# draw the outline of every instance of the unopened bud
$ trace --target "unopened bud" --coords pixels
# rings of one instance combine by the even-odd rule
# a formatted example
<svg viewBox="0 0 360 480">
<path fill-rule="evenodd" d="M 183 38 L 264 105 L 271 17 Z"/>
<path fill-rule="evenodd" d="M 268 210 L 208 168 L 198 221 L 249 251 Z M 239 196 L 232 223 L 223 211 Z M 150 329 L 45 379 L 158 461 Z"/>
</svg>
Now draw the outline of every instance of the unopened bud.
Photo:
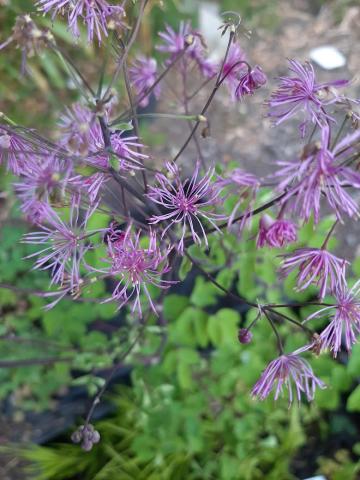
<svg viewBox="0 0 360 480">
<path fill-rule="evenodd" d="M 94 429 L 93 425 L 89 424 L 90 425 L 82 425 L 71 435 L 71 439 L 73 443 L 81 443 L 81 448 L 85 451 L 89 451 L 92 449 L 93 445 L 99 443 L 100 439 L 100 435 L 98 431 Z"/>
<path fill-rule="evenodd" d="M 245 328 L 243 328 L 239 330 L 238 334 L 238 338 L 239 342 L 243 344 L 247 344 L 251 342 L 253 336 L 251 332 L 247 329 Z"/>
<path fill-rule="evenodd" d="M 83 437 L 82 433 L 79 429 L 74 432 L 73 432 L 71 436 L 71 440 L 72 442 L 77 444 L 80 443 Z"/>
<path fill-rule="evenodd" d="M 207 118 L 203 115 L 201 115 L 201 114 L 197 116 L 197 120 L 200 122 L 206 123 L 207 122 Z"/>
<path fill-rule="evenodd" d="M 100 435 L 98 431 L 94 430 L 94 432 L 92 434 L 91 440 L 93 444 L 95 444 L 99 443 L 100 439 Z"/>
<path fill-rule="evenodd" d="M 211 134 L 210 128 L 207 124 L 207 126 L 205 126 L 203 130 L 201 131 L 201 135 L 203 138 L 207 138 L 212 135 Z"/>
<path fill-rule="evenodd" d="M 88 440 L 84 440 L 81 445 L 81 447 L 84 451 L 88 452 L 91 451 L 92 447 L 93 447 L 93 443 L 92 442 Z"/>
</svg>

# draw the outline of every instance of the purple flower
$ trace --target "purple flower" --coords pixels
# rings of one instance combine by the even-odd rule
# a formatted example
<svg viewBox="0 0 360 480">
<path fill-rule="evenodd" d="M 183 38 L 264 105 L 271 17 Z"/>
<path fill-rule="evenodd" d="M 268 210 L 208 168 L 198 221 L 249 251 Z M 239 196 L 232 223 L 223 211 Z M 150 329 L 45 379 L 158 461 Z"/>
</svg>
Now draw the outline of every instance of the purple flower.
<svg viewBox="0 0 360 480">
<path fill-rule="evenodd" d="M 26 152 L 29 152 L 29 148 L 26 143 L 26 142 L 21 136 L 14 133 L 7 132 L 7 131 L 0 128 L 0 164 L 5 163 L 8 170 L 16 175 L 20 175 L 24 170 L 28 158 Z"/>
<path fill-rule="evenodd" d="M 224 81 L 227 86 L 232 98 L 235 102 L 236 98 L 235 92 L 240 80 L 241 73 L 248 67 L 244 64 L 235 65 L 239 62 L 246 61 L 246 55 L 243 51 L 240 46 L 237 42 L 233 42 L 230 47 L 227 58 L 223 68 L 223 76 L 225 77 L 225 81 Z M 221 65 L 218 67 L 221 68 Z"/>
<path fill-rule="evenodd" d="M 103 36 L 108 36 L 108 29 L 121 28 L 125 27 L 124 19 L 125 15 L 124 7 L 117 5 L 110 5 L 106 0 L 78 0 L 75 2 L 72 0 L 38 0 L 37 4 L 41 10 L 47 13 L 52 10 L 53 18 L 58 14 L 67 13 L 68 17 L 68 25 L 74 36 L 79 37 L 80 35 L 78 24 L 79 18 L 86 25 L 88 36 L 88 42 L 92 41 L 95 34 L 100 44 Z"/>
<path fill-rule="evenodd" d="M 91 147 L 91 128 L 96 128 L 97 120 L 95 114 L 91 110 L 79 103 L 75 103 L 71 107 L 67 107 L 64 113 L 60 117 L 59 125 L 60 131 L 60 144 L 70 152 L 75 153 L 81 156 L 87 156 Z M 101 135 L 101 130 L 98 134 Z"/>
<path fill-rule="evenodd" d="M 346 183 L 355 188 L 360 188 L 360 174 L 344 165 L 343 159 L 345 155 L 349 155 L 353 150 L 352 144 L 357 141 L 360 136 L 360 130 L 347 136 L 331 151 L 328 146 L 329 134 L 328 128 L 322 128 L 322 141 L 320 147 L 316 146 L 305 157 L 295 162 L 277 162 L 282 168 L 274 174 L 276 178 L 284 177 L 277 188 L 280 192 L 287 189 L 287 194 L 283 197 L 282 202 L 293 201 L 293 210 L 298 210 L 301 218 L 308 221 L 313 213 L 315 222 L 319 222 L 320 210 L 320 201 L 323 196 L 336 214 L 337 218 L 341 221 L 341 211 L 350 216 L 359 216 L 358 206 L 344 187 Z"/>
<path fill-rule="evenodd" d="M 114 300 L 119 302 L 119 309 L 134 297 L 135 299 L 132 311 L 137 309 L 142 316 L 140 297 L 141 293 L 145 293 L 152 309 L 156 314 L 156 310 L 147 286 L 152 285 L 161 288 L 169 288 L 173 282 L 164 280 L 161 277 L 170 270 L 167 260 L 169 249 L 162 252 L 157 242 L 156 232 L 150 231 L 149 235 L 149 242 L 147 247 L 144 247 L 141 237 L 141 230 L 136 233 L 132 231 L 130 225 L 125 232 L 117 230 L 113 224 L 107 232 L 108 256 L 107 263 L 110 263 L 110 267 L 104 272 L 119 279 L 110 299 L 106 301 Z"/>
<path fill-rule="evenodd" d="M 50 205 L 46 202 L 38 199 L 35 197 L 22 202 L 21 209 L 26 216 L 27 220 L 31 223 L 35 225 L 41 224 L 53 215 L 54 212 Z"/>
<path fill-rule="evenodd" d="M 72 290 L 76 290 L 79 286 L 81 281 L 80 268 L 84 255 L 92 247 L 86 240 L 95 232 L 86 232 L 86 222 L 90 215 L 90 213 L 85 216 L 85 220 L 79 221 L 79 206 L 76 202 L 72 202 L 70 213 L 70 218 L 68 222 L 63 221 L 54 211 L 47 221 L 48 225 L 42 225 L 42 231 L 29 233 L 24 236 L 24 243 L 34 244 L 37 245 L 42 244 L 46 246 L 43 249 L 26 257 L 31 258 L 35 256 L 39 257 L 34 266 L 35 269 L 50 270 L 52 278 L 51 284 L 68 285 Z"/>
<path fill-rule="evenodd" d="M 280 219 L 274 220 L 268 215 L 264 215 L 260 220 L 259 224 L 259 228 L 257 244 L 258 247 L 268 246 L 277 248 L 282 247 L 297 240 L 297 231 L 296 227 L 292 222 L 285 220 Z"/>
<path fill-rule="evenodd" d="M 235 168 L 224 178 L 220 178 L 218 182 L 219 186 L 225 187 L 226 186 L 230 186 L 234 188 L 237 193 L 241 189 L 247 189 L 256 190 L 259 188 L 260 184 L 259 180 L 251 173 L 245 171 L 239 168 Z"/>
<path fill-rule="evenodd" d="M 186 23 L 182 21 L 179 26 L 179 30 L 178 33 L 171 27 L 167 24 L 165 32 L 159 32 L 159 35 L 164 42 L 165 43 L 156 47 L 158 51 L 170 53 L 173 58 L 179 53 L 184 50 L 186 43 L 187 36 L 192 34 L 192 30 L 189 23 L 187 21 Z"/>
<path fill-rule="evenodd" d="M 267 235 L 267 241 L 269 246 L 276 247 L 281 247 L 297 240 L 297 229 L 295 224 L 290 221 L 286 220 L 278 219 L 273 224 L 268 230 Z"/>
<path fill-rule="evenodd" d="M 29 14 L 17 16 L 12 32 L 12 33 L 8 39 L 0 45 L 0 50 L 6 47 L 14 41 L 16 45 L 22 52 L 22 59 L 23 63 L 22 68 L 22 72 L 24 73 L 26 61 L 26 56 L 31 57 L 38 53 L 46 46 L 54 41 L 52 34 L 46 29 L 39 29 L 30 16 Z"/>
<path fill-rule="evenodd" d="M 214 169 L 209 169 L 203 177 L 199 179 L 199 164 L 197 164 L 192 177 L 182 182 L 180 177 L 180 173 L 176 164 L 167 163 L 168 175 L 160 174 L 155 175 L 158 183 L 156 187 L 150 186 L 148 197 L 154 202 L 161 206 L 168 213 L 153 215 L 150 220 L 150 223 L 155 224 L 170 221 L 163 231 L 162 238 L 170 228 L 178 223 L 181 227 L 180 239 L 177 246 L 178 252 L 183 253 L 184 247 L 184 238 L 187 230 L 189 227 L 194 242 L 198 244 L 202 244 L 201 235 L 206 245 L 208 245 L 207 239 L 202 220 L 210 222 L 213 227 L 218 230 L 218 228 L 214 222 L 217 220 L 224 220 L 223 216 L 213 213 L 214 208 L 218 201 L 219 189 L 210 183 L 214 173 Z"/>
<path fill-rule="evenodd" d="M 353 344 L 357 343 L 357 337 L 360 333 L 360 300 L 359 296 L 360 288 L 360 281 L 357 281 L 351 289 L 348 289 L 347 286 L 341 285 L 337 290 L 335 294 L 336 300 L 336 304 L 332 306 L 328 306 L 321 309 L 308 317 L 306 322 L 314 318 L 328 316 L 329 312 L 334 311 L 329 324 L 320 334 L 320 343 L 322 351 L 328 349 L 332 352 L 335 358 L 340 350 L 341 351 L 342 338 L 344 333 L 346 351 L 350 351 Z"/>
<path fill-rule="evenodd" d="M 21 183 L 16 183 L 15 186 L 16 191 L 22 203 L 21 207 L 23 211 L 27 216 L 30 221 L 36 224 L 41 223 L 54 213 L 50 207 L 51 203 L 60 200 L 63 195 L 67 181 L 67 173 L 62 164 L 56 158 L 52 157 L 48 160 L 44 161 L 43 159 L 33 163 L 25 169 L 21 178 Z"/>
<path fill-rule="evenodd" d="M 267 245 L 267 234 L 268 230 L 270 227 L 274 222 L 274 221 L 269 215 L 265 214 L 266 215 L 262 216 L 259 222 L 259 227 L 257 239 L 257 244 L 256 244 L 258 248 L 261 248 Z"/>
<path fill-rule="evenodd" d="M 156 59 L 143 56 L 138 56 L 135 60 L 129 70 L 131 84 L 135 90 L 138 97 L 142 97 L 143 94 L 155 83 L 157 75 L 157 64 Z M 156 98 L 159 98 L 161 89 L 159 84 L 157 84 L 153 91 Z M 141 106 L 144 107 L 148 105 L 149 101 L 149 96 L 146 96 L 140 103 Z"/>
<path fill-rule="evenodd" d="M 280 77 L 280 83 L 278 89 L 272 93 L 268 102 L 270 109 L 269 116 L 274 119 L 275 124 L 277 125 L 301 112 L 304 114 L 304 120 L 300 126 L 301 136 L 305 136 L 307 126 L 309 121 L 322 127 L 330 120 L 334 120 L 324 110 L 325 106 L 336 102 L 340 98 L 333 87 L 340 87 L 348 85 L 349 82 L 345 80 L 339 80 L 320 84 L 316 82 L 313 66 L 308 61 L 303 65 L 296 60 L 289 60 L 289 70 L 295 75 L 287 77 Z"/>
<path fill-rule="evenodd" d="M 346 284 L 345 275 L 346 264 L 350 263 L 343 259 L 337 257 L 324 249 L 312 248 L 300 248 L 291 253 L 283 255 L 283 262 L 280 271 L 282 275 L 286 276 L 298 267 L 299 271 L 297 277 L 297 287 L 299 291 L 304 290 L 311 284 L 315 284 L 320 288 L 319 297 L 321 299 L 325 297 L 329 285 L 330 293 L 333 293 Z"/>
<path fill-rule="evenodd" d="M 254 94 L 255 90 L 259 88 L 265 84 L 267 80 L 266 76 L 260 67 L 256 65 L 255 67 L 246 73 L 243 73 L 239 80 L 238 86 L 236 87 L 235 94 L 236 99 L 242 100 L 244 96 Z"/>
<path fill-rule="evenodd" d="M 143 160 L 148 158 L 148 155 L 140 153 L 139 149 L 141 149 L 145 146 L 139 142 L 137 136 L 125 136 L 126 132 L 124 131 L 117 131 L 111 134 L 111 145 L 113 150 L 116 155 L 116 161 L 118 164 L 118 169 L 127 171 L 137 169 L 141 169 Z"/>
<path fill-rule="evenodd" d="M 179 31 L 177 34 L 168 24 L 165 32 L 159 32 L 159 36 L 163 39 L 164 43 L 155 47 L 162 52 L 169 53 L 170 57 L 169 61 L 171 61 L 181 52 L 185 49 L 186 45 L 188 46 L 185 54 L 183 60 L 190 59 L 194 61 L 203 75 L 207 77 L 210 77 L 215 74 L 215 67 L 205 56 L 205 49 L 204 42 L 200 34 L 196 31 L 192 29 L 189 22 L 180 22 Z"/>
<path fill-rule="evenodd" d="M 289 406 L 292 402 L 294 397 L 294 388 L 297 400 L 301 402 L 301 395 L 305 394 L 308 401 L 313 401 L 316 387 L 323 389 L 325 386 L 323 382 L 315 376 L 309 363 L 298 355 L 305 349 L 300 349 L 290 354 L 284 354 L 270 362 L 255 385 L 252 390 L 252 395 L 263 401 L 274 389 L 274 398 L 277 400 L 285 387 L 288 391 L 289 401 Z"/>
<path fill-rule="evenodd" d="M 124 136 L 127 132 L 119 130 L 110 132 L 111 147 L 113 152 L 112 154 L 106 151 L 103 137 L 100 125 L 94 113 L 80 104 L 74 104 L 71 108 L 67 109 L 65 114 L 62 115 L 60 122 L 60 128 L 62 133 L 60 143 L 68 148 L 70 152 L 79 153 L 89 165 L 105 170 L 109 170 L 111 160 L 115 161 L 117 170 L 122 171 L 126 171 L 142 168 L 142 161 L 149 157 L 138 150 L 144 147 L 138 140 L 137 136 Z"/>
<path fill-rule="evenodd" d="M 103 173 L 98 172 L 89 176 L 77 175 L 69 179 L 69 185 L 75 187 L 77 191 L 80 195 L 84 193 L 88 196 L 89 200 L 91 206 L 95 205 L 99 198 L 99 194 L 100 190 L 104 183 L 110 180 L 110 176 Z"/>
</svg>

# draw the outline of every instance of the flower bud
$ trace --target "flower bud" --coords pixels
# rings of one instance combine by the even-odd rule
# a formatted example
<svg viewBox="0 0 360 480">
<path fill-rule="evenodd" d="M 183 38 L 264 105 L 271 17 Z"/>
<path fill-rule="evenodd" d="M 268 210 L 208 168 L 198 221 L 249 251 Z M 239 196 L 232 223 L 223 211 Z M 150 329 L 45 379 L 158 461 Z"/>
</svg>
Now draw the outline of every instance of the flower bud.
<svg viewBox="0 0 360 480">
<path fill-rule="evenodd" d="M 92 434 L 91 440 L 93 444 L 95 444 L 99 443 L 101 437 L 100 436 L 99 432 L 96 430 L 94 430 L 94 432 Z"/>
<path fill-rule="evenodd" d="M 91 451 L 92 447 L 93 447 L 93 443 L 92 442 L 88 440 L 84 440 L 81 445 L 81 447 L 84 451 L 88 452 Z"/>
<path fill-rule="evenodd" d="M 80 432 L 79 429 L 72 433 L 71 437 L 71 441 L 76 444 L 80 443 L 82 439 L 83 436 L 81 430 Z"/>
<path fill-rule="evenodd" d="M 238 335 L 238 339 L 241 344 L 247 344 L 251 342 L 253 335 L 248 329 L 244 328 L 243 328 L 239 330 Z"/>
</svg>

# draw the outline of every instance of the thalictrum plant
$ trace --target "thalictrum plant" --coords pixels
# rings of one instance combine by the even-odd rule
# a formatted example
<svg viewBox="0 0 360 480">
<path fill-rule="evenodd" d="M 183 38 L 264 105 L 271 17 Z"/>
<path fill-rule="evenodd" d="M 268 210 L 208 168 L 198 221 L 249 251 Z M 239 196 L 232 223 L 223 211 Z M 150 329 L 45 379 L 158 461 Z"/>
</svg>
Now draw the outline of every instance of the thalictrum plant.
<svg viewBox="0 0 360 480">
<path fill-rule="evenodd" d="M 340 349 L 344 330 L 346 349 L 350 350 L 359 332 L 357 289 L 348 291 L 345 267 L 349 262 L 330 253 L 327 248 L 331 236 L 345 216 L 353 219 L 360 215 L 353 191 L 360 188 L 358 166 L 360 132 L 356 124 L 346 125 L 346 119 L 352 117 L 351 106 L 360 102 L 346 96 L 347 79 L 318 83 L 312 64 L 289 60 L 289 74 L 280 78 L 278 87 L 267 102 L 269 116 L 277 126 L 294 117 L 301 120 L 298 157 L 290 161 L 281 159 L 273 177 L 277 182 L 267 203 L 260 205 L 261 191 L 269 186 L 266 180 L 239 168 L 215 172 L 216 164 L 206 164 L 198 137 L 201 125 L 203 138 L 209 134 L 209 108 L 222 85 L 227 87 L 232 103 L 249 101 L 268 80 L 261 66 L 252 64 L 242 47 L 238 29 L 240 22 L 227 20 L 220 28 L 227 39 L 227 48 L 220 62 L 211 61 L 202 35 L 188 23 L 180 23 L 178 31 L 165 24 L 156 48 L 162 57 L 161 62 L 141 53 L 133 55 L 132 51 L 148 2 L 139 0 L 136 15 L 126 16 L 129 1 L 116 6 L 104 0 L 71 2 L 39 0 L 37 5 L 40 12 L 65 18 L 76 42 L 79 38 L 81 25 L 87 30 L 87 41 L 115 52 L 112 68 L 101 67 L 97 86 L 80 71 L 69 56 L 64 56 L 50 31 L 39 29 L 29 15 L 18 17 L 11 37 L 3 40 L 0 49 L 19 47 L 25 59 L 47 49 L 62 58 L 79 92 L 79 101 L 60 112 L 58 127 L 50 138 L 45 138 L 34 125 L 28 128 L 16 124 L 3 113 L 0 126 L 0 160 L 18 179 L 15 186 L 22 209 L 28 221 L 36 225 L 36 231 L 25 235 L 24 242 L 42 245 L 31 257 L 35 258 L 34 268 L 48 270 L 52 292 L 37 292 L 38 296 L 54 298 L 51 308 L 65 297 L 78 299 L 89 285 L 107 279 L 112 289 L 101 302 L 115 301 L 120 309 L 129 307 L 143 327 L 152 314 L 158 315 L 169 288 L 179 281 L 179 263 L 188 262 L 198 268 L 213 286 L 241 304 L 257 312 L 256 320 L 239 332 L 240 343 L 256 342 L 256 323 L 269 322 L 278 347 L 278 357 L 271 361 L 252 390 L 253 395 L 261 400 L 274 393 L 275 399 L 287 391 L 289 402 L 313 399 L 316 388 L 326 388 L 304 357 L 328 348 L 335 356 Z M 249 300 L 233 292 L 214 277 L 207 264 L 207 254 L 213 236 L 220 236 L 228 230 L 236 234 L 240 243 L 251 239 L 250 225 L 259 218 L 257 245 L 260 256 L 263 246 L 276 247 L 283 259 L 279 277 L 298 270 L 297 287 L 302 291 L 314 285 L 319 289 L 313 303 L 320 307 L 318 315 L 324 315 L 324 306 L 336 312 L 323 331 L 315 336 L 309 327 L 283 313 L 288 305 Z M 176 154 L 162 163 L 141 138 L 138 107 L 147 105 L 152 97 L 163 98 L 167 88 L 175 95 L 178 104 L 169 103 L 167 113 L 153 113 L 172 122 L 186 121 L 191 128 Z M 321 220 L 323 203 L 335 213 L 336 220 L 320 248 L 306 246 L 293 252 L 286 251 L 296 239 L 299 225 Z M 294 351 L 285 353 L 278 325 L 289 320 L 308 335 L 307 343 Z M 107 380 L 96 397 L 85 422 L 74 437 L 88 450 L 99 441 L 98 435 L 84 439 L 84 432 L 92 431 L 91 416 L 107 386 Z M 89 226 L 93 212 L 104 212 L 110 219 L 108 226 L 94 230 Z M 193 100 L 211 85 L 210 92 L 201 111 L 193 112 Z M 335 106 L 345 120 L 339 129 L 332 112 Z M 189 162 L 186 153 L 192 141 L 198 155 Z M 127 108 L 121 112 L 119 99 L 120 93 L 127 95 Z M 203 254 L 200 260 L 192 255 L 194 243 Z M 99 251 L 103 267 L 90 262 Z M 304 139 L 311 124 L 314 130 L 304 148 Z M 330 303 L 323 303 L 326 293 L 335 297 Z M 228 208 L 227 199 L 232 200 L 232 208 Z"/>
</svg>

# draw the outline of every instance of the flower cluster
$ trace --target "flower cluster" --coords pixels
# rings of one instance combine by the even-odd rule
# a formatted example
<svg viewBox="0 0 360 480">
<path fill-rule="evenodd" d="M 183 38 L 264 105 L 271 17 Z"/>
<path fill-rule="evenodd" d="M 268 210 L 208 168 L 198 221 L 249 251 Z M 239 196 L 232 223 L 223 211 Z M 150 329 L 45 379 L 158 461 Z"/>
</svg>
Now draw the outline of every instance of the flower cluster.
<svg viewBox="0 0 360 480">
<path fill-rule="evenodd" d="M 274 174 L 275 178 L 282 178 L 277 188 L 280 191 L 287 190 L 287 194 L 283 197 L 283 203 L 288 201 L 293 210 L 298 211 L 301 218 L 308 222 L 313 214 L 315 222 L 319 222 L 320 214 L 321 197 L 325 198 L 329 206 L 340 220 L 343 212 L 351 217 L 359 215 L 359 210 L 355 201 L 347 191 L 346 184 L 354 188 L 360 188 L 360 174 L 347 166 L 343 160 L 346 153 L 349 155 L 360 138 L 360 129 L 347 136 L 332 149 L 329 148 L 330 140 L 330 130 L 326 125 L 321 132 L 321 143 L 314 146 L 295 162 L 279 162 L 281 168 Z"/>
<path fill-rule="evenodd" d="M 151 297 L 148 286 L 150 284 L 160 288 L 168 288 L 173 283 L 162 278 L 170 269 L 168 262 L 169 249 L 161 250 L 157 241 L 157 237 L 154 231 L 149 232 L 148 244 L 145 248 L 142 244 L 141 231 L 134 232 L 130 225 L 125 231 L 118 230 L 115 225 L 111 225 L 106 235 L 108 257 L 106 261 L 111 265 L 107 269 L 103 271 L 113 277 L 117 283 L 113 291 L 112 296 L 108 301 L 114 300 L 118 303 L 120 308 L 125 304 L 133 297 L 135 298 L 133 306 L 133 312 L 136 308 L 142 316 L 141 301 L 141 292 L 145 293 L 151 307 L 156 314 L 156 309 Z"/>
<path fill-rule="evenodd" d="M 74 175 L 68 180 L 71 185 L 88 193 L 90 204 L 94 204 L 104 183 L 109 180 L 110 174 L 109 169 L 113 168 L 120 173 L 142 169 L 143 161 L 148 156 L 141 152 L 143 146 L 135 135 L 128 135 L 127 131 L 116 130 L 109 133 L 109 147 L 106 146 L 103 133 L 95 114 L 81 104 L 75 104 L 60 117 L 60 145 L 67 149 L 69 153 L 79 155 L 85 164 L 94 168 L 95 172 L 88 176 L 80 175 Z"/>
<path fill-rule="evenodd" d="M 50 270 L 51 276 L 51 284 L 57 284 L 62 286 L 69 281 L 72 290 L 76 290 L 80 287 L 81 279 L 81 274 L 80 269 L 86 253 L 92 246 L 85 241 L 95 232 L 86 231 L 86 227 L 88 218 L 87 216 L 81 221 L 79 217 L 79 206 L 74 202 L 71 207 L 69 220 L 65 221 L 58 216 L 53 210 L 46 219 L 49 225 L 42 225 L 42 231 L 33 232 L 25 235 L 23 242 L 38 245 L 44 244 L 44 248 L 38 252 L 31 254 L 28 258 L 39 256 L 34 265 L 34 269 Z"/>
<path fill-rule="evenodd" d="M 309 122 L 322 127 L 327 125 L 329 121 L 333 121 L 332 117 L 324 108 L 343 99 L 338 93 L 337 88 L 346 86 L 350 83 L 346 80 L 340 80 L 324 83 L 319 83 L 316 81 L 314 69 L 311 63 L 302 64 L 296 60 L 289 60 L 289 69 L 293 76 L 289 76 L 280 77 L 280 83 L 278 88 L 270 97 L 268 104 L 270 108 L 269 115 L 272 120 L 278 125 L 299 113 L 303 114 L 303 120 L 300 126 L 301 134 L 304 138 Z"/>
<path fill-rule="evenodd" d="M 283 392 L 284 388 L 288 389 L 289 405 L 293 400 L 295 395 L 299 403 L 303 393 L 309 401 L 313 400 L 316 387 L 325 388 L 325 384 L 315 376 L 309 363 L 298 355 L 303 352 L 301 350 L 288 354 L 283 354 L 274 360 L 270 362 L 255 385 L 252 391 L 253 396 L 263 400 L 274 390 L 274 397 L 276 401 Z"/>
<path fill-rule="evenodd" d="M 360 333 L 360 299 L 359 295 L 360 289 L 360 284 L 358 280 L 350 290 L 346 285 L 342 285 L 336 290 L 335 295 L 336 301 L 335 305 L 324 307 L 308 317 L 306 321 L 319 317 L 327 317 L 329 312 L 334 312 L 328 325 L 320 334 L 320 344 L 321 350 L 329 349 L 335 357 L 341 349 L 343 336 L 344 335 L 346 349 L 350 352 L 352 345 L 357 342 L 357 337 Z"/>
<path fill-rule="evenodd" d="M 345 276 L 345 269 L 348 262 L 332 254 L 323 248 L 319 249 L 313 248 L 302 248 L 283 256 L 283 263 L 281 269 L 282 274 L 286 276 L 296 268 L 300 269 L 297 276 L 297 286 L 299 290 L 305 290 L 311 284 L 316 284 L 320 289 L 319 297 L 323 299 L 329 286 L 331 293 L 335 293 L 339 287 L 341 287 L 346 283 Z"/>
<path fill-rule="evenodd" d="M 165 32 L 160 32 L 159 35 L 164 42 L 156 47 L 161 52 L 169 54 L 168 62 L 173 61 L 177 56 L 183 52 L 185 52 L 184 58 L 185 62 L 194 62 L 203 76 L 210 77 L 214 75 L 216 71 L 215 66 L 206 56 L 206 49 L 204 41 L 200 33 L 193 29 L 189 22 L 180 22 L 179 31 L 175 32 L 173 28 L 168 25 L 167 24 Z M 184 62 L 181 68 L 185 68 Z"/>
<path fill-rule="evenodd" d="M 164 213 L 161 211 L 150 218 L 150 224 L 164 223 L 164 227 L 162 235 L 164 237 L 172 226 L 180 225 L 180 239 L 176 240 L 179 253 L 183 253 L 185 245 L 185 236 L 188 228 L 190 230 L 193 241 L 198 244 L 202 244 L 202 238 L 207 246 L 207 236 L 204 228 L 203 221 L 207 221 L 217 230 L 219 230 L 215 222 L 224 219 L 224 216 L 214 213 L 214 207 L 218 201 L 220 190 L 215 187 L 211 182 L 214 173 L 213 169 L 208 170 L 202 178 L 199 178 L 200 164 L 196 165 L 192 178 L 181 181 L 179 169 L 175 164 L 167 163 L 168 175 L 162 174 L 156 174 L 156 180 L 158 185 L 150 187 L 148 197 L 155 203 L 161 207 Z"/>
<path fill-rule="evenodd" d="M 81 443 L 82 450 L 89 451 L 92 449 L 94 444 L 97 444 L 100 440 L 100 435 L 98 431 L 94 429 L 93 425 L 89 424 L 90 425 L 82 425 L 71 435 L 71 439 L 73 443 Z"/>
<path fill-rule="evenodd" d="M 157 72 L 157 61 L 153 58 L 142 56 L 138 56 L 134 61 L 131 67 L 129 72 L 132 85 L 137 95 L 141 99 L 138 104 L 143 107 L 147 106 L 149 102 L 149 96 L 145 94 L 152 86 L 156 82 Z M 153 92 L 156 98 L 159 99 L 161 91 L 161 87 L 159 83 L 154 87 Z"/>
<path fill-rule="evenodd" d="M 66 165 L 62 164 L 56 157 L 51 157 L 43 162 L 29 162 L 23 170 L 22 175 L 22 181 L 14 185 L 17 193 L 22 204 L 21 206 L 22 210 L 30 222 L 37 224 L 41 223 L 52 215 L 50 204 L 60 202 L 64 194 L 63 190 L 66 184 L 67 170 Z"/>
<path fill-rule="evenodd" d="M 16 175 L 20 175 L 20 174 L 24 169 L 27 162 L 27 156 L 28 148 L 26 140 L 19 135 L 15 132 L 11 132 L 4 128 L 0 128 L 0 164 L 4 163 L 9 171 Z"/>
<path fill-rule="evenodd" d="M 53 14 L 53 18 L 58 14 L 65 12 L 67 15 L 69 28 L 75 37 L 80 37 L 80 32 L 78 23 L 80 19 L 85 24 L 89 43 L 96 36 L 100 44 L 102 40 L 103 36 L 108 36 L 108 30 L 112 30 L 116 28 L 124 29 L 126 25 L 124 21 L 125 11 L 123 7 L 119 5 L 111 5 L 105 0 L 77 0 L 74 4 L 73 0 L 38 0 L 37 4 L 40 10 L 46 13 L 51 11 Z"/>
<path fill-rule="evenodd" d="M 281 219 L 274 220 L 268 215 L 264 215 L 260 220 L 259 225 L 259 229 L 257 243 L 258 247 L 268 246 L 277 248 L 282 247 L 297 240 L 297 230 L 295 225 L 293 222 Z"/>
<path fill-rule="evenodd" d="M 18 48 L 22 51 L 23 57 L 27 56 L 31 57 L 41 52 L 41 50 L 53 42 L 53 36 L 49 30 L 41 29 L 35 24 L 30 15 L 26 14 L 27 15 L 21 15 L 17 17 L 11 35 L 4 43 L 0 44 L 0 50 L 4 48 L 8 45 L 14 42 Z"/>
</svg>

